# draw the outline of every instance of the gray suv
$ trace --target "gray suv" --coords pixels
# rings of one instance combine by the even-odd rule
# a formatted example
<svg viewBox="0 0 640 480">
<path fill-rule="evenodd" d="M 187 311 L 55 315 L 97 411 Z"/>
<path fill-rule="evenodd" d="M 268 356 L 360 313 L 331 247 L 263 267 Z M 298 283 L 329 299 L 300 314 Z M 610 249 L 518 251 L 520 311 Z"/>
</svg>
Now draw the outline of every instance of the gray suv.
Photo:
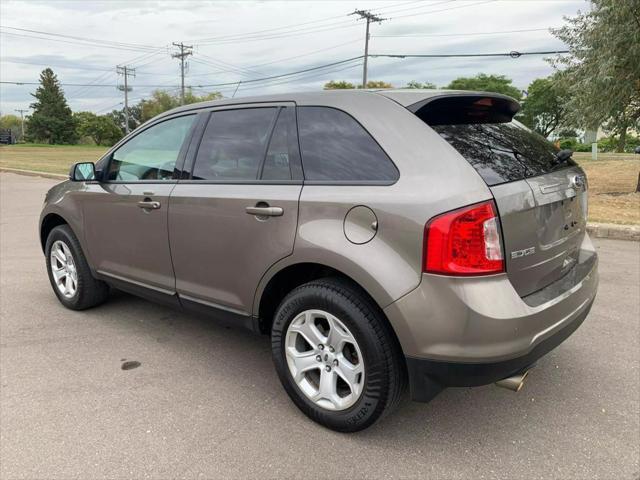
<svg viewBox="0 0 640 480">
<path fill-rule="evenodd" d="M 587 178 L 567 151 L 558 152 L 550 143 L 512 119 L 520 106 L 509 97 L 491 93 L 415 90 L 335 91 L 225 100 L 180 107 L 154 118 L 118 143 L 99 162 L 73 165 L 69 180 L 48 191 L 40 221 L 40 236 L 53 291 L 64 306 L 77 310 L 94 307 L 107 299 L 110 286 L 271 336 L 273 361 L 282 384 L 296 406 L 316 422 L 341 432 L 362 430 L 393 409 L 408 386 L 413 400 L 427 402 L 445 388 L 495 383 L 518 391 L 530 366 L 574 332 L 588 315 L 597 290 L 597 255 L 586 232 Z"/>
</svg>

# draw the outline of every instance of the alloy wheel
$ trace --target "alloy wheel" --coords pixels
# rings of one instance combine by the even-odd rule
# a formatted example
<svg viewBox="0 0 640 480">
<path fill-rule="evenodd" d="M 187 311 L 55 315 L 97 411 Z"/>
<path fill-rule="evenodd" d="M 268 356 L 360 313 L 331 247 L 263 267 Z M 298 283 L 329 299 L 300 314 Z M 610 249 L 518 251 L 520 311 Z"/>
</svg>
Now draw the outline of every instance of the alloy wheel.
<svg viewBox="0 0 640 480">
<path fill-rule="evenodd" d="M 285 346 L 287 363 L 293 380 L 302 392 L 315 404 L 327 410 L 344 410 L 354 405 L 363 391 L 365 371 L 362 354 L 355 338 L 346 326 L 336 316 L 321 310 L 307 310 L 297 315 L 290 323 L 286 333 Z"/>
<path fill-rule="evenodd" d="M 57 240 L 52 245 L 50 253 L 50 259 L 51 271 L 57 290 L 66 298 L 71 298 L 76 294 L 78 285 L 78 276 L 75 262 L 68 246 L 63 241 Z"/>
</svg>

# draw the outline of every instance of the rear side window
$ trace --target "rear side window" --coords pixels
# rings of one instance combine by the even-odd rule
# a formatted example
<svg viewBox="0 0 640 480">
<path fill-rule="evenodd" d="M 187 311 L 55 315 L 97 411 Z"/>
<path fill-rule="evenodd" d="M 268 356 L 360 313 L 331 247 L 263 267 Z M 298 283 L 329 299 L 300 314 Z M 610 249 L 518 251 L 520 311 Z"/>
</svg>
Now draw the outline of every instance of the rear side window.
<svg viewBox="0 0 640 480">
<path fill-rule="evenodd" d="M 398 170 L 380 146 L 354 118 L 342 111 L 327 107 L 298 107 L 298 129 L 305 179 L 312 181 L 371 182 L 394 182 L 399 178 Z"/>
<path fill-rule="evenodd" d="M 193 179 L 202 180 L 258 180 L 261 167 L 267 151 L 267 146 L 278 112 L 278 108 L 248 108 L 244 109 L 216 111 L 212 113 L 202 138 L 198 151 L 193 171 Z"/>
</svg>

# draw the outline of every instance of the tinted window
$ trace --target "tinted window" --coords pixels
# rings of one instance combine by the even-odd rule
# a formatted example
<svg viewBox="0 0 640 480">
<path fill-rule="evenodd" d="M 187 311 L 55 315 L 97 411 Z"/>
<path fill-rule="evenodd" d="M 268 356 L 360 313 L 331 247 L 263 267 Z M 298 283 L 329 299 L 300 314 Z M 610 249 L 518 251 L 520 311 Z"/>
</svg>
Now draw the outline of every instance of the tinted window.
<svg viewBox="0 0 640 480">
<path fill-rule="evenodd" d="M 156 180 L 168 180 L 172 178 L 175 165 L 182 145 L 195 119 L 195 115 L 188 115 L 164 121 L 145 130 L 117 149 L 113 154 L 109 166 L 108 179 L 120 181 Z"/>
<path fill-rule="evenodd" d="M 517 122 L 507 123 L 471 124 L 443 125 L 435 125 L 431 127 L 453 146 L 478 172 L 489 186 L 544 174 L 576 163 L 571 160 L 558 165 L 555 161 L 556 148 L 544 138 L 536 133 L 531 131 Z"/>
<path fill-rule="evenodd" d="M 192 178 L 203 180 L 256 180 L 267 149 L 267 144 L 278 110 L 277 108 L 251 108 L 245 109 L 217 111 L 212 113 L 202 139 L 197 155 Z"/>
<path fill-rule="evenodd" d="M 294 112 L 292 108 L 283 108 L 280 111 L 276 125 L 272 135 L 265 160 L 261 178 L 264 180 L 292 180 L 291 167 L 291 163 L 294 152 L 292 151 L 295 144 L 295 125 Z"/>
<path fill-rule="evenodd" d="M 398 171 L 383 150 L 355 119 L 340 110 L 324 107 L 298 107 L 298 124 L 304 172 L 306 180 L 327 181 L 395 181 L 398 177 Z"/>
</svg>

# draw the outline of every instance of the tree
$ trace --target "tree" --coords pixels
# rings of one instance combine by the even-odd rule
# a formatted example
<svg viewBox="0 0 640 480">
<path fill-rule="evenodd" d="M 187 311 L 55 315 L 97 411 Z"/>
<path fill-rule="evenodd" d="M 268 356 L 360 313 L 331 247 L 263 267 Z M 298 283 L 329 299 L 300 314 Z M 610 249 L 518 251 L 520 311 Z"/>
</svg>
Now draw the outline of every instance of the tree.
<svg viewBox="0 0 640 480">
<path fill-rule="evenodd" d="M 180 106 L 181 102 L 179 94 L 172 94 L 164 90 L 155 90 L 149 99 L 141 100 L 137 106 L 140 110 L 140 120 L 142 123 L 164 112 Z M 215 100 L 223 97 L 219 92 L 212 92 L 199 96 L 194 94 L 190 88 L 185 93 L 185 104 L 190 104 L 205 101 Z"/>
<path fill-rule="evenodd" d="M 403 88 L 412 89 L 437 89 L 437 87 L 434 83 L 430 82 L 425 82 L 423 83 L 413 80 L 409 82 L 408 82 L 406 86 Z"/>
<path fill-rule="evenodd" d="M 510 96 L 517 100 L 521 99 L 521 91 L 512 84 L 512 80 L 503 75 L 489 75 L 481 73 L 473 77 L 461 77 L 454 80 L 446 87 L 447 89 L 462 90 L 482 91 L 499 93 Z"/>
<path fill-rule="evenodd" d="M 17 142 L 22 141 L 21 120 L 19 116 L 9 114 L 0 116 L 0 129 L 9 129 L 12 131 L 13 135 Z"/>
<path fill-rule="evenodd" d="M 379 89 L 394 88 L 392 84 L 384 81 L 368 81 L 366 84 L 366 88 L 369 89 Z M 360 88 L 362 87 L 357 87 Z"/>
<path fill-rule="evenodd" d="M 552 29 L 553 34 L 565 43 L 569 50 L 569 55 L 559 55 L 550 61 L 555 67 L 563 70 L 563 77 L 570 95 L 568 108 L 576 121 L 583 126 L 592 127 L 606 122 L 605 127 L 611 130 L 618 138 L 618 151 L 624 150 L 628 127 L 640 128 L 640 11 L 637 0 L 592 0 L 591 11 L 567 19 L 567 24 L 558 29 Z"/>
<path fill-rule="evenodd" d="M 129 131 L 132 131 L 138 127 L 142 123 L 141 116 L 141 109 L 139 104 L 135 104 L 137 105 L 129 106 L 128 114 Z M 126 134 L 124 109 L 120 110 L 114 110 L 107 115 L 111 117 L 115 123 L 121 130 L 123 135 Z"/>
<path fill-rule="evenodd" d="M 116 143 L 124 134 L 110 115 L 105 115 L 99 116 L 91 112 L 77 112 L 74 115 L 78 124 L 77 131 L 79 137 L 89 137 L 98 145 L 103 145 L 110 146 Z"/>
<path fill-rule="evenodd" d="M 341 81 L 336 81 L 332 80 L 324 84 L 323 90 L 344 89 L 356 89 L 355 85 L 349 82 L 343 80 Z"/>
<path fill-rule="evenodd" d="M 356 86 L 352 83 L 343 80 L 337 81 L 332 80 L 324 84 L 323 88 L 324 90 L 343 89 L 358 89 L 362 88 L 361 85 Z M 393 88 L 393 85 L 387 82 L 381 81 L 368 81 L 365 88 L 372 89 L 389 88 Z"/>
<path fill-rule="evenodd" d="M 535 130 L 543 136 L 547 137 L 553 133 L 557 133 L 562 129 L 566 129 L 571 127 L 566 110 L 566 105 L 568 94 L 564 81 L 560 78 L 560 74 L 557 73 L 549 77 L 534 80 L 529 86 L 527 90 L 527 96 L 523 101 L 521 113 L 518 115 L 518 119 L 531 128 Z"/>
<path fill-rule="evenodd" d="M 75 143 L 76 139 L 76 127 L 71 110 L 68 106 L 57 77 L 49 67 L 40 73 L 40 85 L 32 96 L 37 100 L 29 106 L 34 110 L 28 120 L 28 137 L 33 140 L 53 144 Z"/>
</svg>

